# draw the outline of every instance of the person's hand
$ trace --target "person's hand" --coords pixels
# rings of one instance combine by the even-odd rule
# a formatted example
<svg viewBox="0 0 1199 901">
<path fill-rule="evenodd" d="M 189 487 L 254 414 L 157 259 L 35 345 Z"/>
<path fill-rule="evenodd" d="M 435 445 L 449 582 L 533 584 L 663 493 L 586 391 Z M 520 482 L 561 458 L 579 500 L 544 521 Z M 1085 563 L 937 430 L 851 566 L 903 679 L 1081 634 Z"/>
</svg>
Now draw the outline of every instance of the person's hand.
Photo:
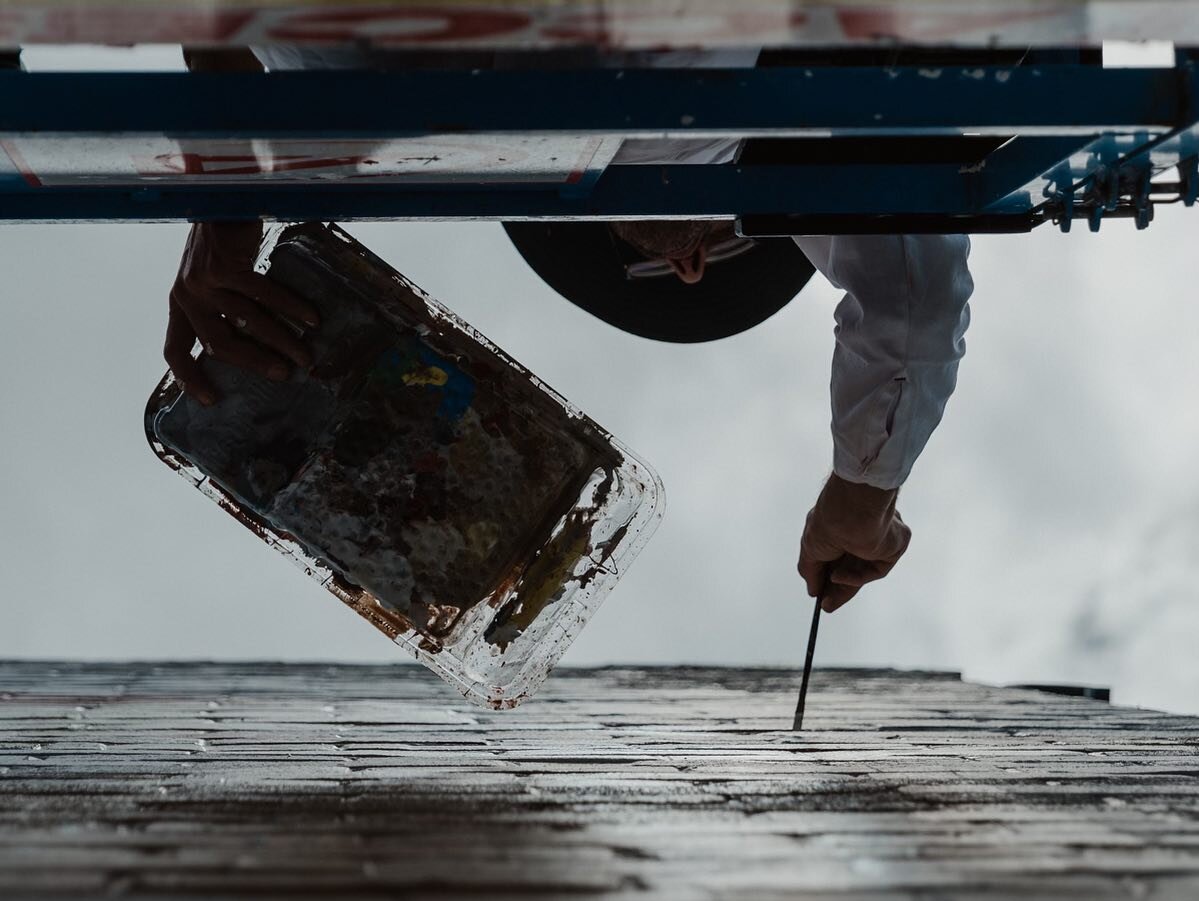
<svg viewBox="0 0 1199 901">
<path fill-rule="evenodd" d="M 822 598 L 821 609 L 831 613 L 852 599 L 864 584 L 886 577 L 907 548 L 912 534 L 896 510 L 897 489 L 888 490 L 849 482 L 832 473 L 807 518 L 801 544 L 798 570 L 805 582 L 809 596 Z"/>
<path fill-rule="evenodd" d="M 220 398 L 191 351 L 198 337 L 205 355 L 279 382 L 289 378 L 292 364 L 306 368 L 312 365 L 312 355 L 297 333 L 297 327 L 315 327 L 320 323 L 316 308 L 252 268 L 262 236 L 261 223 L 249 223 L 210 223 L 193 225 L 169 299 L 169 314 L 164 350 L 165 360 L 187 394 L 206 406 L 216 403 Z"/>
</svg>

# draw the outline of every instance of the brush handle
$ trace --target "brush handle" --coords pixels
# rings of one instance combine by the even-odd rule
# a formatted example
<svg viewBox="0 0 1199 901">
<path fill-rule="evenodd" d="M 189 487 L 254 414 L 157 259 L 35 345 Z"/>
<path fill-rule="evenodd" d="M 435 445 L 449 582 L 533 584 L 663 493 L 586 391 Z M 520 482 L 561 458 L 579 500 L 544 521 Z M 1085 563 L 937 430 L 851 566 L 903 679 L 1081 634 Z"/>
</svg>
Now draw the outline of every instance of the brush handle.
<svg viewBox="0 0 1199 901">
<path fill-rule="evenodd" d="M 805 705 L 818 631 L 823 592 L 816 599 L 811 624 L 800 691 L 793 723 L 793 731 L 800 731 L 802 727 Z"/>
</svg>

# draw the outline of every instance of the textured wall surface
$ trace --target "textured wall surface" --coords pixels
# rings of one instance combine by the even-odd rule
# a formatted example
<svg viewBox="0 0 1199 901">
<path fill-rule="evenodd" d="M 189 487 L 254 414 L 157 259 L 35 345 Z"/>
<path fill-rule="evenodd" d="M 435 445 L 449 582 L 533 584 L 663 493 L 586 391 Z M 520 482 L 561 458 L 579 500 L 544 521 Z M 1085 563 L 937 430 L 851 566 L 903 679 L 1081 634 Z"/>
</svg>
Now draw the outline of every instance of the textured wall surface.
<svg viewBox="0 0 1199 901">
<path fill-rule="evenodd" d="M 411 895 L 743 897 L 912 898 L 1086 897 L 1189 898 L 1199 897 L 1199 720 L 1022 690 L 982 687 L 946 674 L 868 670 L 818 670 L 808 702 L 808 732 L 788 732 L 798 679 L 792 671 L 703 668 L 562 670 L 528 706 L 506 714 L 476 710 L 423 670 L 412 667 L 246 664 L 83 664 L 0 662 L 0 896 L 152 896 L 176 891 L 225 897 L 273 890 L 344 898 Z"/>
</svg>

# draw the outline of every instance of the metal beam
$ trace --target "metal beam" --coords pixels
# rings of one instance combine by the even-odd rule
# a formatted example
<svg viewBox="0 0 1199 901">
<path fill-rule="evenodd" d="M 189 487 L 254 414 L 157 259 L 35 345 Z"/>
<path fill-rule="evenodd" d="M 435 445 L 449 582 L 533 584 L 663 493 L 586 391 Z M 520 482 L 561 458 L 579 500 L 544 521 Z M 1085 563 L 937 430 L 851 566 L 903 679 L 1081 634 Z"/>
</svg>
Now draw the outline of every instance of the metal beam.
<svg viewBox="0 0 1199 901">
<path fill-rule="evenodd" d="M 649 136 L 973 133 L 1067 134 L 1136 129 L 1163 131 L 1182 125 L 1180 114 L 1199 84 L 1191 69 L 1106 69 L 1089 66 L 904 68 L 848 67 L 705 70 L 590 70 L 547 72 L 481 71 L 217 73 L 0 73 L 0 133 L 56 133 L 64 136 L 129 133 L 231 138 L 276 137 L 335 138 L 470 133 L 499 133 Z"/>
<path fill-rule="evenodd" d="M 1098 135 L 1076 136 L 1018 136 L 994 151 L 969 172 L 973 203 L 976 208 L 998 212 L 1014 209 L 1031 209 L 1045 201 L 1042 189 L 1045 183 L 1045 173 L 1050 173 L 1092 144 Z"/>
<path fill-rule="evenodd" d="M 196 186 L 62 188 L 49 187 L 0 193 L 0 221 L 245 220 L 265 217 L 281 220 L 531 219 L 618 218 L 710 218 L 791 212 L 831 215 L 959 214 L 967 203 L 966 184 L 955 165 L 925 166 L 611 166 L 585 197 L 566 191 L 511 186 L 423 187 L 352 183 L 223 188 Z"/>
<path fill-rule="evenodd" d="M 817 214 L 753 215 L 740 218 L 737 223 L 737 232 L 746 237 L 785 237 L 801 235 L 951 234 L 1007 234 L 1028 232 L 1045 221 L 1044 217 L 1028 212 L 997 214 L 892 214 L 865 216 L 857 215 Z"/>
</svg>

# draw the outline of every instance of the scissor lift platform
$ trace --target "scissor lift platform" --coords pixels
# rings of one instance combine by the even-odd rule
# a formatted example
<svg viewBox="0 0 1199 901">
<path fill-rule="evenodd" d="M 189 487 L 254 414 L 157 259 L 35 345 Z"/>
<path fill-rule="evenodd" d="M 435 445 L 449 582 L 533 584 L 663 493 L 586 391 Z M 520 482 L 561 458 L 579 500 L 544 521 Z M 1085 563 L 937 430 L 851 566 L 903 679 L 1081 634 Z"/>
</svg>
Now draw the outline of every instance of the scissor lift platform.
<svg viewBox="0 0 1199 901">
<path fill-rule="evenodd" d="M 816 3 L 758 0 L 732 5 L 711 0 L 448 3 L 126 3 L 97 10 L 85 3 L 0 1 L 5 42 L 176 42 L 210 47 L 279 44 L 371 47 L 369 68 L 358 71 L 66 73 L 0 72 L 0 221 L 301 219 L 500 219 L 738 218 L 743 234 L 1026 231 L 1051 220 L 1067 230 L 1079 218 L 1096 230 L 1105 218 L 1128 217 L 1144 228 L 1159 202 L 1193 203 L 1199 190 L 1199 14 L 1189 3 L 1118 0 L 1012 4 L 981 0 L 936 2 Z M 612 164 L 628 139 L 741 140 L 739 153 L 731 163 Z M 1174 40 L 1163 67 L 1105 68 L 1102 42 L 1149 37 Z M 766 46 L 756 63 L 721 64 L 719 52 L 694 69 L 697 51 L 734 51 Z"/>
</svg>

